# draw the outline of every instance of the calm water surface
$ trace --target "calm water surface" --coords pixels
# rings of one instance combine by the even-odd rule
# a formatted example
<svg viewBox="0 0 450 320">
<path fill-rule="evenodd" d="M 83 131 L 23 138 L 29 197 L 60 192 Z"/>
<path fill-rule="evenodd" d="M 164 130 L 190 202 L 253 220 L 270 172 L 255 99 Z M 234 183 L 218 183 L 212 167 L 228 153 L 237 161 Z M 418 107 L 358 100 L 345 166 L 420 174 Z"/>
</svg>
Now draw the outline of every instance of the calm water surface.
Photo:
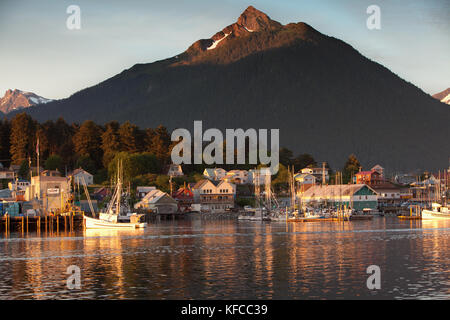
<svg viewBox="0 0 450 320">
<path fill-rule="evenodd" d="M 83 231 L 73 234 L 8 234 L 0 233 L 0 299 L 233 299 L 343 299 L 347 298 L 450 299 L 450 221 L 400 221 L 395 218 L 376 218 L 372 221 L 309 223 L 264 223 L 229 220 L 185 220 L 162 222 L 150 225 L 146 230 L 121 231 Z M 366 285 L 366 267 L 377 264 L 381 269 L 381 290 L 370 291 Z M 67 269 L 70 265 L 80 266 L 82 287 L 79 291 L 66 289 Z"/>
</svg>

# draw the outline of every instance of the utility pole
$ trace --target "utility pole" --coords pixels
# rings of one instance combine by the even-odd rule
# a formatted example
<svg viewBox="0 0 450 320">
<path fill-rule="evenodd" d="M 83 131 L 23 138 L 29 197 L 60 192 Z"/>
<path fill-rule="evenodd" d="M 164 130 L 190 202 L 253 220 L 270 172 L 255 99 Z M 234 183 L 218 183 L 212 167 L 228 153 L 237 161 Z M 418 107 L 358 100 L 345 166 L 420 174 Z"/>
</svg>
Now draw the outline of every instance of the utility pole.
<svg viewBox="0 0 450 320">
<path fill-rule="evenodd" d="M 323 162 L 322 165 L 322 184 L 324 185 L 326 184 L 325 171 L 325 162 Z"/>
</svg>

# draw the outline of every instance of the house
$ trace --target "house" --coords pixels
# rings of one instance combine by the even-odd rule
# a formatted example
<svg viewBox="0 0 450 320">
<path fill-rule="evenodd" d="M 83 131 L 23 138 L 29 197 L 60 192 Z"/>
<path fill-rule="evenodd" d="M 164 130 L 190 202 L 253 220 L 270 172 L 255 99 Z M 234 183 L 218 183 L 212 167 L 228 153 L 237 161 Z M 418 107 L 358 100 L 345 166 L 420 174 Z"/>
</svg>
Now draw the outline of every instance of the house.
<svg viewBox="0 0 450 320">
<path fill-rule="evenodd" d="M 178 205 L 177 201 L 168 194 L 158 189 L 154 189 L 147 193 L 143 199 L 134 205 L 134 209 L 141 209 L 139 208 L 151 210 L 157 213 L 174 213 L 178 211 Z"/>
<path fill-rule="evenodd" d="M 372 185 L 376 185 L 384 183 L 384 179 L 383 178 L 378 171 L 377 171 L 371 170 L 373 171 L 361 171 L 355 174 L 356 185 L 357 184 L 366 184 L 372 186 Z"/>
<path fill-rule="evenodd" d="M 249 174 L 247 170 L 231 170 L 227 172 L 225 177 L 222 179 L 235 184 L 245 184 L 249 183 Z"/>
<path fill-rule="evenodd" d="M 305 191 L 316 184 L 316 180 L 317 178 L 313 174 L 305 173 L 298 173 L 300 174 L 296 174 L 294 177 L 295 182 L 300 186 L 300 192 L 304 192 Z"/>
<path fill-rule="evenodd" d="M 227 174 L 226 170 L 225 170 L 221 168 L 206 168 L 203 173 L 203 176 L 208 179 L 216 181 L 223 179 L 226 175 Z"/>
<path fill-rule="evenodd" d="M 366 184 L 349 184 L 345 185 L 316 185 L 311 187 L 302 194 L 297 195 L 301 199 L 302 203 L 308 206 L 323 205 L 334 207 L 343 206 L 343 205 L 357 210 L 368 209 L 376 209 L 378 205 L 378 196 L 376 191 Z"/>
<path fill-rule="evenodd" d="M 316 181 L 323 181 L 323 178 L 325 178 L 325 182 L 328 182 L 329 180 L 329 169 L 325 167 L 308 167 L 301 169 L 300 173 L 306 174 L 310 174 L 315 176 L 316 177 Z"/>
<path fill-rule="evenodd" d="M 384 178 L 384 168 L 382 167 L 378 164 L 376 165 L 373 167 L 372 167 L 370 171 L 375 171 L 379 173 L 381 178 Z"/>
<path fill-rule="evenodd" d="M 176 191 L 174 193 L 172 196 L 177 202 L 179 207 L 180 211 L 189 211 L 191 207 L 194 202 L 194 194 L 190 188 L 188 187 L 190 186 L 183 185 L 185 186 L 181 187 Z"/>
<path fill-rule="evenodd" d="M 3 168 L 0 168 L 0 179 L 4 179 L 13 180 L 15 176 L 15 172 L 13 170 L 5 168 L 1 167 Z"/>
<path fill-rule="evenodd" d="M 15 179 L 17 180 L 10 181 L 8 184 L 9 189 L 13 191 L 14 190 L 18 190 L 25 191 L 30 185 L 30 181 L 22 179 Z"/>
<path fill-rule="evenodd" d="M 110 190 L 105 187 L 99 187 L 101 188 L 97 188 L 92 195 L 92 198 L 98 201 L 103 201 L 104 198 L 110 194 Z"/>
<path fill-rule="evenodd" d="M 83 179 L 86 183 L 86 185 L 91 185 L 94 183 L 93 180 L 93 175 L 81 168 L 77 168 L 79 169 L 75 169 L 72 173 L 68 174 L 73 177 L 73 179 L 74 183 L 79 184 L 83 184 Z"/>
<path fill-rule="evenodd" d="M 136 189 L 136 196 L 138 199 L 142 199 L 151 191 L 156 190 L 156 187 L 154 186 L 138 186 Z"/>
<path fill-rule="evenodd" d="M 201 207 L 201 211 L 218 212 L 224 211 L 226 209 L 230 208 L 234 208 L 234 204 L 236 191 L 236 186 L 233 184 L 224 180 L 220 181 L 212 181 L 208 179 L 203 179 L 196 183 L 192 190 L 194 197 L 194 203 L 200 203 Z"/>
<path fill-rule="evenodd" d="M 182 170 L 182 169 L 181 165 L 171 164 L 170 164 L 168 169 L 167 171 L 167 175 L 171 177 L 176 177 L 183 176 L 184 174 Z"/>
</svg>

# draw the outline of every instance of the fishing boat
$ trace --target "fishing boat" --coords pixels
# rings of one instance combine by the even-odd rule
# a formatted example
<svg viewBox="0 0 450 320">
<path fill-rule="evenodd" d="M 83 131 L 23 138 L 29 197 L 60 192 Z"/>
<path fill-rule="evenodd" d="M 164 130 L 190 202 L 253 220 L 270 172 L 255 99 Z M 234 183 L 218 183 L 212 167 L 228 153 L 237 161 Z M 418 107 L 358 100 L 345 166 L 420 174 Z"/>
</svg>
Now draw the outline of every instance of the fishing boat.
<svg viewBox="0 0 450 320">
<path fill-rule="evenodd" d="M 129 207 L 122 205 L 122 167 L 119 161 L 118 165 L 117 182 L 113 196 L 110 201 L 105 212 L 100 212 L 99 217 L 97 218 L 84 216 L 84 224 L 86 229 L 116 229 L 145 228 L 148 224 L 144 222 L 140 222 L 141 215 L 129 212 Z M 127 208 L 128 210 L 122 210 Z"/>
<path fill-rule="evenodd" d="M 436 198 L 434 203 L 433 201 L 431 205 L 431 209 L 423 209 L 421 215 L 422 219 L 445 220 L 450 219 L 450 212 L 448 204 L 448 187 L 449 183 L 447 173 L 444 177 L 445 183 L 441 186 L 441 176 L 439 172 L 438 183 L 436 187 Z"/>
<path fill-rule="evenodd" d="M 270 206 L 270 196 L 271 198 L 270 189 L 270 175 L 268 175 L 266 171 L 265 176 L 265 180 L 264 182 L 266 189 L 265 197 L 269 199 L 269 204 L 261 199 L 261 188 L 260 190 L 261 182 L 261 178 L 260 174 L 261 174 L 260 170 L 255 170 L 254 180 L 255 190 L 255 198 L 256 208 L 249 210 L 249 208 L 245 209 L 246 214 L 238 216 L 238 220 L 263 221 L 271 221 L 270 213 L 268 209 Z M 269 192 L 266 191 L 269 190 Z"/>
<path fill-rule="evenodd" d="M 438 203 L 432 203 L 432 207 L 431 210 L 427 209 L 422 210 L 422 219 L 450 219 L 450 211 L 448 206 L 444 206 Z"/>
</svg>

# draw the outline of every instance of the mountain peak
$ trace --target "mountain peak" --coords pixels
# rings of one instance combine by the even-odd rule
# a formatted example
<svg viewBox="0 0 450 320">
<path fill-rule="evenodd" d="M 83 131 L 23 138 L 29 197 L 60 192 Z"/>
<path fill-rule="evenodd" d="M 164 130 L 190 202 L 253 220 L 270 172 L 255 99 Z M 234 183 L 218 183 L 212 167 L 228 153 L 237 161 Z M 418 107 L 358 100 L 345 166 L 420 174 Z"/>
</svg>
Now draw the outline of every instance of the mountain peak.
<svg viewBox="0 0 450 320">
<path fill-rule="evenodd" d="M 447 89 L 441 92 L 434 94 L 433 97 L 438 100 L 439 100 L 444 103 L 449 104 L 450 104 L 450 88 L 447 88 Z"/>
<path fill-rule="evenodd" d="M 273 26 L 275 21 L 272 21 L 269 16 L 255 8 L 253 6 L 249 6 L 240 16 L 237 21 L 237 24 L 243 27 L 250 32 L 259 31 L 265 29 L 269 29 Z M 280 26 L 280 24 L 276 22 L 277 26 Z"/>
<path fill-rule="evenodd" d="M 13 89 L 7 89 L 3 98 L 0 98 L 0 111 L 6 114 L 12 111 L 30 107 L 38 104 L 42 104 L 50 102 L 52 100 L 41 97 L 32 92 L 27 92 L 17 89 L 11 90 Z"/>
</svg>

